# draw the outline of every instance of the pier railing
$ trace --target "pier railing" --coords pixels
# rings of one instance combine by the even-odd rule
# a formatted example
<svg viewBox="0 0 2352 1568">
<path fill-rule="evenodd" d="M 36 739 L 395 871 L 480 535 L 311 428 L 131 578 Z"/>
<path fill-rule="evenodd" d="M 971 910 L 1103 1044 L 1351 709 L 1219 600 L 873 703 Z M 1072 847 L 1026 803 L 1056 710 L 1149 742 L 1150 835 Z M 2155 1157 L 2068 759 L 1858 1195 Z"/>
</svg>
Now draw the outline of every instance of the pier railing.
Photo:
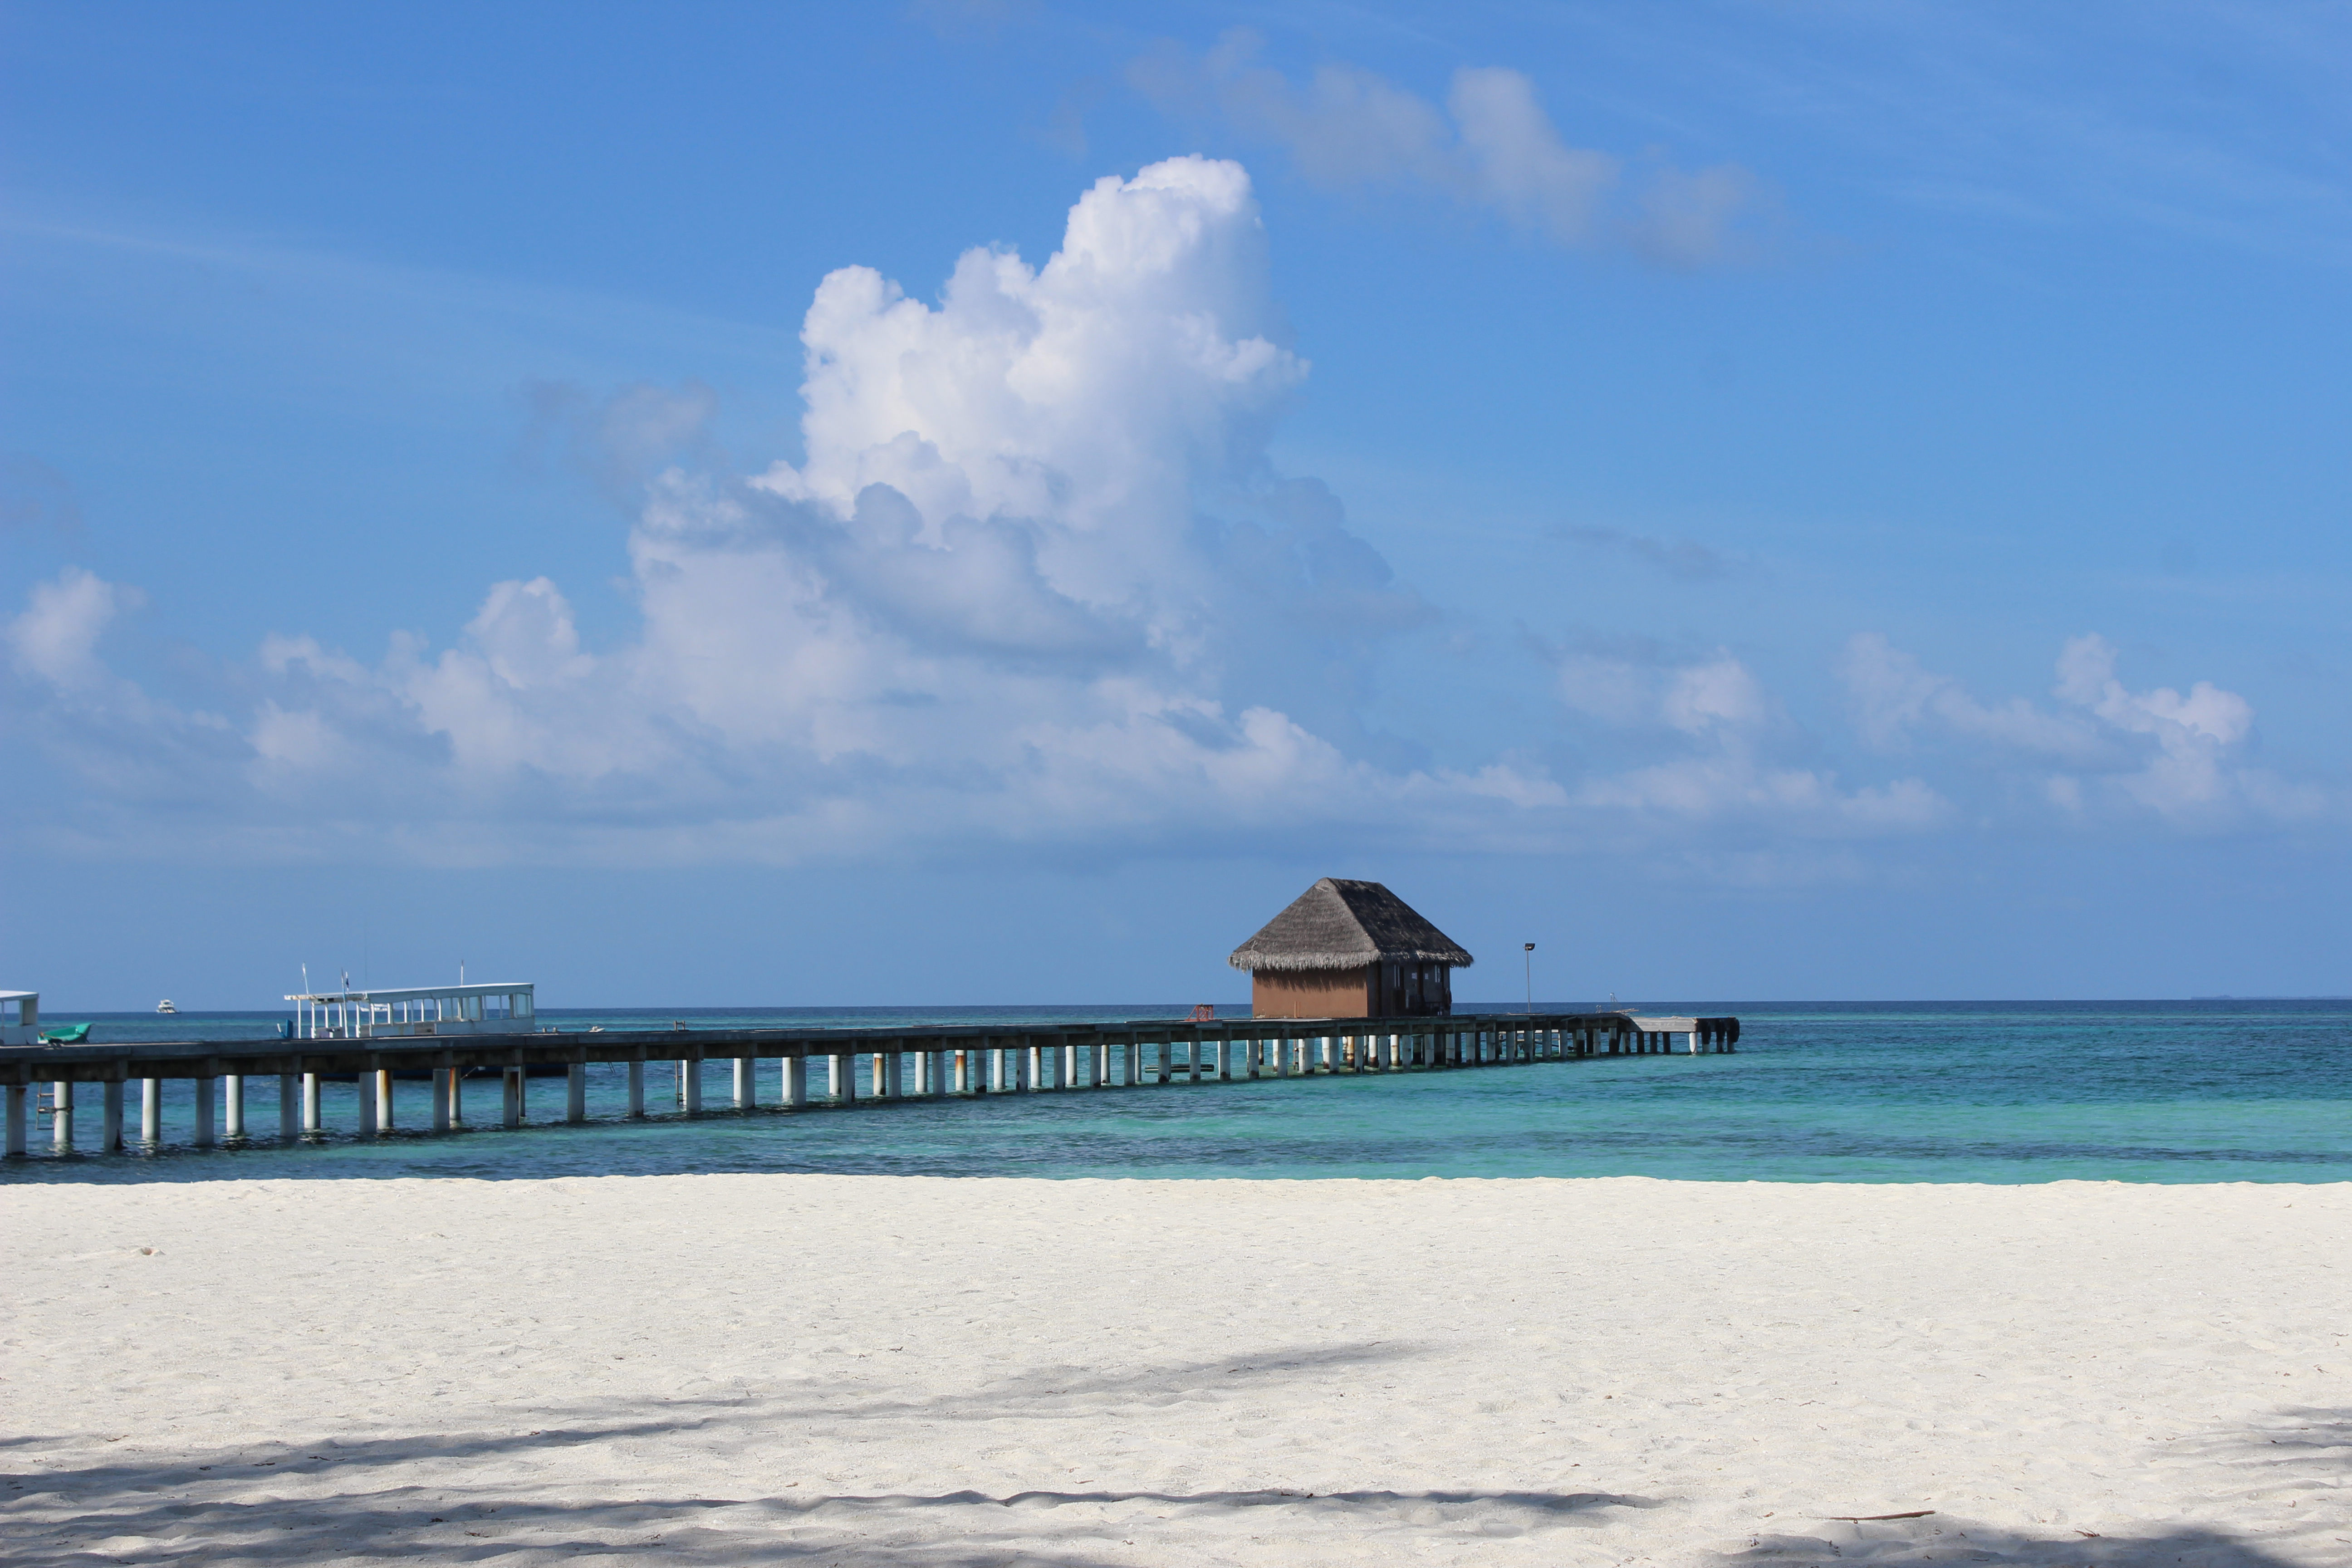
<svg viewBox="0 0 2352 1568">
<path fill-rule="evenodd" d="M 47 1117 L 50 1143 L 61 1152 L 74 1149 L 77 1086 L 98 1085 L 101 1151 L 124 1147 L 126 1086 L 139 1083 L 141 1141 L 160 1142 L 163 1081 L 194 1080 L 195 1147 L 246 1138 L 248 1079 L 276 1078 L 278 1138 L 287 1141 L 322 1131 L 320 1079 L 359 1079 L 357 1132 L 371 1136 L 393 1128 L 394 1079 L 430 1074 L 429 1122 L 436 1132 L 462 1127 L 467 1075 L 494 1070 L 501 1079 L 500 1126 L 525 1122 L 529 1079 L 560 1069 L 565 1079 L 564 1121 L 586 1121 L 587 1067 L 617 1063 L 628 1068 L 628 1115 L 645 1116 L 646 1066 L 675 1063 L 677 1109 L 692 1114 L 703 1107 L 703 1063 L 730 1061 L 733 1106 L 812 1109 L 866 1101 L 1353 1073 L 1435 1070 L 1667 1052 L 1681 1034 L 1691 1054 L 1734 1049 L 1739 1031 L 1737 1018 L 1643 1018 L 1622 1013 L 1459 1015 L 1412 1018 L 1173 1020 L 909 1028 L 566 1030 L 464 1037 L 155 1042 L 0 1048 L 8 1155 L 29 1152 L 32 1121 Z"/>
</svg>

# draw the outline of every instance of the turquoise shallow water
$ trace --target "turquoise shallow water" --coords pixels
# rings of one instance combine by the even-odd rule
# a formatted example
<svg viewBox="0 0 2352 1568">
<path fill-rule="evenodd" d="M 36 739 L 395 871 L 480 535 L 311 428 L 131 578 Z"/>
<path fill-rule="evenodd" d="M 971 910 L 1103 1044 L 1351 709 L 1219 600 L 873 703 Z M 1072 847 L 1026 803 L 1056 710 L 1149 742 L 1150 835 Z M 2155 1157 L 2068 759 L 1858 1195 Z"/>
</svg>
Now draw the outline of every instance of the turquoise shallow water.
<svg viewBox="0 0 2352 1568">
<path fill-rule="evenodd" d="M 493 1179 L 605 1173 L 772 1171 L 1081 1177 L 1379 1178 L 1639 1175 L 1706 1180 L 2021 1182 L 2059 1180 L 2315 1182 L 2352 1179 L 2352 1000 L 2156 1003 L 1655 1004 L 1656 1012 L 1738 1013 L 1745 1032 L 1736 1055 L 1591 1059 L 1486 1069 L 1006 1096 L 797 1112 L 719 1110 L 624 1121 L 625 1069 L 592 1068 L 590 1126 L 474 1130 L 439 1139 L 405 1131 L 367 1143 L 335 1131 L 302 1146 L 190 1151 L 188 1086 L 170 1085 L 162 1151 L 0 1162 L 0 1182 L 456 1176 Z M 541 1014 L 558 1026 L 905 1024 L 1181 1016 L 1182 1008 L 1117 1008 L 776 1010 Z M 274 1029 L 277 1015 L 93 1017 L 92 1039 L 249 1037 Z M 355 1124 L 355 1086 L 327 1084 L 325 1117 L 332 1130 Z M 561 1118 L 561 1081 L 532 1081 L 532 1121 Z M 249 1113 L 255 1127 L 276 1127 L 274 1086 L 256 1085 Z M 400 1121 L 425 1121 L 425 1085 L 401 1085 Z M 472 1113 L 496 1120 L 497 1084 L 469 1085 Z M 706 1104 L 727 1098 L 727 1064 L 707 1064 Z M 666 1067 L 648 1072 L 649 1102 L 675 1093 Z M 79 1112 L 83 1145 L 96 1142 L 95 1105 Z M 766 1063 L 761 1093 L 774 1099 L 776 1068 Z"/>
</svg>

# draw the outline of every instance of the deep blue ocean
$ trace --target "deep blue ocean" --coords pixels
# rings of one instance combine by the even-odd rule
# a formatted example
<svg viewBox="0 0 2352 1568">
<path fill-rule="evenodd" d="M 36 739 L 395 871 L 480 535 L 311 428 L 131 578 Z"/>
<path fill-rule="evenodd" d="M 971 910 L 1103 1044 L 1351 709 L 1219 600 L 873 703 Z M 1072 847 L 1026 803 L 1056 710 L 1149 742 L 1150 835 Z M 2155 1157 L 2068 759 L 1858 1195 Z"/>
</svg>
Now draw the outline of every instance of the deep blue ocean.
<svg viewBox="0 0 2352 1568">
<path fill-rule="evenodd" d="M 402 1083 L 395 1132 L 357 1140 L 355 1085 L 325 1085 L 325 1135 L 288 1148 L 262 1136 L 242 1148 L 193 1151 L 191 1086 L 167 1085 L 163 1146 L 116 1155 L 50 1153 L 37 1126 L 33 1158 L 0 1162 L 0 1183 L 447 1176 L 477 1178 L 752 1171 L 1074 1177 L 1395 1178 L 1633 1175 L 1729 1181 L 2033 1183 L 2056 1180 L 2316 1182 L 2352 1179 L 2352 999 L 2186 1002 L 1648 1004 L 1652 1013 L 1738 1014 L 1744 1030 L 1737 1054 L 1599 1058 L 1490 1068 L 1039 1093 L 785 1111 L 731 1110 L 729 1063 L 706 1063 L 704 1113 L 682 1118 L 669 1066 L 648 1067 L 649 1121 L 625 1121 L 625 1068 L 591 1068 L 590 1125 L 563 1126 L 562 1080 L 531 1080 L 527 1128 L 499 1130 L 496 1081 L 468 1085 L 469 1130 L 439 1138 L 414 1130 L 428 1121 L 425 1084 Z M 779 1009 L 541 1013 L 541 1026 L 612 1027 L 995 1024 L 1182 1016 L 1183 1007 Z M 59 1016 L 47 1023 L 91 1022 L 93 1041 L 272 1035 L 280 1014 Z M 277 1128 L 274 1079 L 250 1087 L 248 1123 L 258 1133 Z M 98 1088 L 83 1087 L 77 1121 L 82 1150 L 96 1148 Z M 780 1088 L 774 1062 L 761 1063 L 761 1097 L 772 1107 Z"/>
</svg>

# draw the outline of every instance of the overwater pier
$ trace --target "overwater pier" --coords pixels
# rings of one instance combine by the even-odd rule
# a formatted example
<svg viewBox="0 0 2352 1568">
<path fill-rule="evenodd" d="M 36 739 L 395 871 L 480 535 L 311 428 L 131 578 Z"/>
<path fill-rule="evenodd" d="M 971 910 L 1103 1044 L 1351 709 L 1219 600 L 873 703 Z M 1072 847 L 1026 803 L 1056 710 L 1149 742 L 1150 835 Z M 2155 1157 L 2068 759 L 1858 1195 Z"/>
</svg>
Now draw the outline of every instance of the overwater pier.
<svg viewBox="0 0 2352 1568">
<path fill-rule="evenodd" d="M 1674 1052 L 1678 1038 L 1690 1055 L 1734 1050 L 1740 1028 L 1735 1017 L 1649 1017 L 1625 1013 L 1527 1014 L 1380 1018 L 1141 1020 L 1128 1023 L 907 1028 L 562 1030 L 445 1037 L 310 1037 L 0 1047 L 0 1091 L 5 1091 L 5 1154 L 26 1156 L 37 1141 L 59 1152 L 124 1151 L 132 1134 L 127 1116 L 135 1093 L 138 1142 L 154 1148 L 163 1142 L 163 1084 L 179 1079 L 194 1085 L 194 1147 L 234 1146 L 269 1138 L 285 1144 L 325 1134 L 321 1079 L 357 1079 L 354 1124 L 337 1131 L 369 1138 L 394 1131 L 397 1110 L 417 1110 L 415 1094 L 394 1095 L 401 1079 L 429 1076 L 420 1131 L 586 1121 L 589 1066 L 625 1065 L 629 1118 L 647 1116 L 649 1093 L 688 1116 L 717 1109 L 810 1110 L 919 1099 L 1122 1089 L 1344 1074 L 1441 1071 Z M 710 1064 L 727 1064 L 719 1105 L 706 1103 Z"/>
</svg>

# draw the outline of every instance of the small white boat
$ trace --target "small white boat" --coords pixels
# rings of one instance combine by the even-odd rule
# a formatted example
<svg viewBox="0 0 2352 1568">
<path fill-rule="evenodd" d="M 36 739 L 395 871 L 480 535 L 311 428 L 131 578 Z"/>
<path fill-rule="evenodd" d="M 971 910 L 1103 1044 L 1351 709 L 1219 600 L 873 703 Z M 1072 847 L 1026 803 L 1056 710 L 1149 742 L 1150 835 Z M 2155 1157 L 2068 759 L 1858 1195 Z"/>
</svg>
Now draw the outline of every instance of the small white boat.
<svg viewBox="0 0 2352 1568">
<path fill-rule="evenodd" d="M 178 1010 L 171 999 L 167 998 L 159 1002 L 155 1010 L 159 1015 L 170 1015 L 176 1014 Z"/>
</svg>

